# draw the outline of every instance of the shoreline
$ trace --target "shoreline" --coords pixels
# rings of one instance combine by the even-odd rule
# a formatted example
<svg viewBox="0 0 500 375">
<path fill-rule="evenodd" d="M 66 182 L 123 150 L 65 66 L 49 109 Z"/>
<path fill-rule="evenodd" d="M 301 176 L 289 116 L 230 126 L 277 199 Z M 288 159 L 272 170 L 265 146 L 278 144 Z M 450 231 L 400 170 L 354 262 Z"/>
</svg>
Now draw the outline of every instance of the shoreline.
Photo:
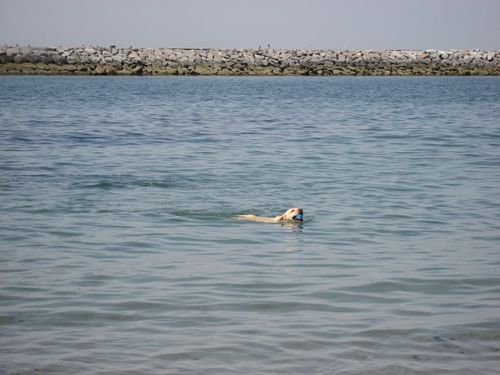
<svg viewBox="0 0 500 375">
<path fill-rule="evenodd" d="M 376 76 L 405 76 L 450 75 L 460 76 L 475 75 L 500 75 L 500 51 L 462 50 L 352 50 L 284 49 L 265 48 L 257 49 L 198 49 L 176 48 L 118 48 L 114 46 L 106 47 L 14 47 L 5 45 L 0 47 L 0 75 L 207 75 L 230 76 L 288 76 L 301 75 L 324 76 L 353 76 L 357 75 Z"/>
</svg>

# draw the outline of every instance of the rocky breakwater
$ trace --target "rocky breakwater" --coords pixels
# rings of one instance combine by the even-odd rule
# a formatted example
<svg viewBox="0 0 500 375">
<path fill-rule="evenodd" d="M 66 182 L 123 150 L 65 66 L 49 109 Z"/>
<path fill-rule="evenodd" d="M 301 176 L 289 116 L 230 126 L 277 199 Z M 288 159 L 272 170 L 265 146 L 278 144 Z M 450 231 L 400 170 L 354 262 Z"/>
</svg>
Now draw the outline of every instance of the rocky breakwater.
<svg viewBox="0 0 500 375">
<path fill-rule="evenodd" d="M 500 75 L 500 51 L 460 50 L 361 50 L 357 51 L 301 49 L 188 49 L 154 48 L 81 47 L 77 48 L 51 47 L 43 48 L 2 46 L 0 50 L 0 74 L 27 74 L 52 75 L 56 74 L 75 75 Z"/>
</svg>

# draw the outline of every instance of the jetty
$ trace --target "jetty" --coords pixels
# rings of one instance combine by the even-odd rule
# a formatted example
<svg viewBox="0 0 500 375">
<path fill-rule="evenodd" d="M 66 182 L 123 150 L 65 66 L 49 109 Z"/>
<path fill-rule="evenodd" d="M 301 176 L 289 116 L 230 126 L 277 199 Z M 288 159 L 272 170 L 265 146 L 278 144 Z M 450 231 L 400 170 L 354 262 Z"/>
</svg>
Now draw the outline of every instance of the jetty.
<svg viewBox="0 0 500 375">
<path fill-rule="evenodd" d="M 196 75 L 245 76 L 260 75 L 264 76 L 277 75 L 350 76 L 354 75 L 397 76 L 428 75 L 500 75 L 500 51 L 466 50 L 338 50 L 261 48 L 255 49 L 205 49 L 183 48 L 120 48 L 115 46 L 103 47 L 92 46 L 70 47 L 53 47 L 9 46 L 0 46 L 0 75 Z"/>
</svg>

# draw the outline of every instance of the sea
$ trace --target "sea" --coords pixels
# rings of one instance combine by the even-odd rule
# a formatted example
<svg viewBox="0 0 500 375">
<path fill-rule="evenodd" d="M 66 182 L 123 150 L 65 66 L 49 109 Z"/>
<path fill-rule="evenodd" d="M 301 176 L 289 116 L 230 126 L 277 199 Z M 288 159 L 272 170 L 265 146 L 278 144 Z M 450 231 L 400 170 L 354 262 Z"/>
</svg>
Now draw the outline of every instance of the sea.
<svg viewBox="0 0 500 375">
<path fill-rule="evenodd" d="M 498 374 L 500 363 L 500 77 L 80 77 L 0 76 L 0 374 L 455 374 Z M 304 223 L 261 223 L 234 219 L 237 214 L 252 214 L 273 217 L 292 207 L 304 208 Z"/>
</svg>

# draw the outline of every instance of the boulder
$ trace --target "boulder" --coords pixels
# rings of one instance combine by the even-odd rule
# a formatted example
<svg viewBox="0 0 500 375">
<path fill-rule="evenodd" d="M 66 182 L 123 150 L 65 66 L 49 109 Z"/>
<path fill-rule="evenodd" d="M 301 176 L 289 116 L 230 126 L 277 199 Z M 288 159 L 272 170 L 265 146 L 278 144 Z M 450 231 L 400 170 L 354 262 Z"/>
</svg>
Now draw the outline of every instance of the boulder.
<svg viewBox="0 0 500 375">
<path fill-rule="evenodd" d="M 199 75 L 209 75 L 213 74 L 213 70 L 212 70 L 205 66 L 201 65 L 196 65 L 192 71 L 194 74 Z"/>
<path fill-rule="evenodd" d="M 92 73 L 95 75 L 104 75 L 106 74 L 106 70 L 104 66 L 98 65 L 93 71 Z"/>
<path fill-rule="evenodd" d="M 20 64 L 26 61 L 25 57 L 22 55 L 18 54 L 14 56 L 14 61 L 16 64 Z"/>
<path fill-rule="evenodd" d="M 106 66 L 105 69 L 105 74 L 108 75 L 116 75 L 117 73 L 117 71 L 115 67 L 111 66 Z"/>
<path fill-rule="evenodd" d="M 136 66 L 131 70 L 131 74 L 134 75 L 138 75 L 142 74 L 143 70 L 143 67 L 141 66 Z"/>
<path fill-rule="evenodd" d="M 7 48 L 6 50 L 6 54 L 8 57 L 12 57 L 18 54 L 19 53 L 19 49 L 17 48 Z"/>
<path fill-rule="evenodd" d="M 258 54 L 256 54 L 255 56 L 254 54 L 255 64 L 255 65 L 260 66 L 265 66 L 263 65 L 264 59 L 264 57 L 262 55 Z"/>
</svg>

